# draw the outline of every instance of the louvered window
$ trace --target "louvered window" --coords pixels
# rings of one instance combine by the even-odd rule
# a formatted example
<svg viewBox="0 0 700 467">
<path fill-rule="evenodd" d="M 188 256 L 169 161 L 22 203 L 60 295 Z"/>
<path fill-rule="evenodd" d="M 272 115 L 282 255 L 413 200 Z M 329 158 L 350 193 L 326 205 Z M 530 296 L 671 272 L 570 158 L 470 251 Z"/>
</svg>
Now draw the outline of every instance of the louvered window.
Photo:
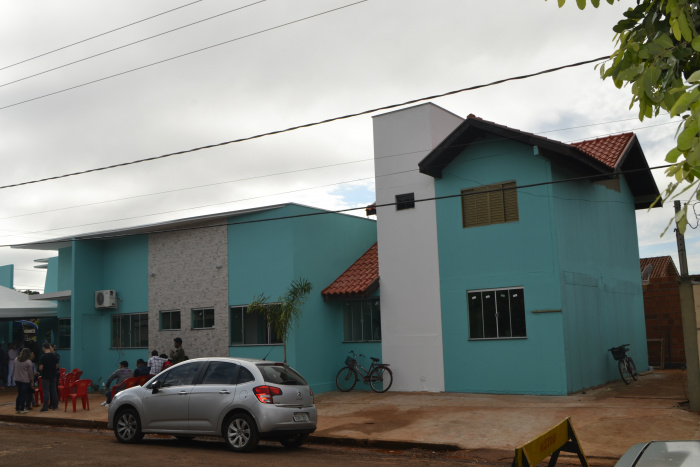
<svg viewBox="0 0 700 467">
<path fill-rule="evenodd" d="M 470 189 L 461 190 L 463 225 L 464 228 L 510 222 L 514 222 L 519 220 L 518 211 L 516 182 L 499 183 Z"/>
<path fill-rule="evenodd" d="M 408 193 L 396 195 L 396 211 L 415 208 L 414 193 Z"/>
</svg>

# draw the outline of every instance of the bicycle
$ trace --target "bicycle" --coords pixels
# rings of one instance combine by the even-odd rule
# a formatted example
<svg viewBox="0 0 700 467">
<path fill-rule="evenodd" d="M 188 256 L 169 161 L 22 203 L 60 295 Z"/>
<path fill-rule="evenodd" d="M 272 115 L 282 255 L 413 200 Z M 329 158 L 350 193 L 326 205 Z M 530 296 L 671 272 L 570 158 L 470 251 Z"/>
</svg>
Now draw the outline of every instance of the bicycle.
<svg viewBox="0 0 700 467">
<path fill-rule="evenodd" d="M 629 344 L 624 344 L 621 346 L 608 349 L 612 354 L 614 359 L 618 362 L 618 368 L 622 379 L 625 384 L 629 385 L 633 378 L 636 382 L 638 378 L 637 368 L 632 358 L 627 355 Z"/>
<path fill-rule="evenodd" d="M 343 392 L 348 392 L 354 388 L 361 375 L 362 383 L 369 384 L 373 391 L 380 393 L 386 392 L 391 387 L 393 380 L 393 376 L 392 372 L 389 368 L 389 364 L 380 364 L 378 358 L 370 357 L 372 362 L 369 369 L 365 369 L 358 361 L 358 357 L 365 357 L 361 354 L 356 354 L 351 350 L 352 357 L 348 356 L 345 361 L 346 366 L 340 369 L 336 377 L 336 384 L 339 390 Z"/>
</svg>

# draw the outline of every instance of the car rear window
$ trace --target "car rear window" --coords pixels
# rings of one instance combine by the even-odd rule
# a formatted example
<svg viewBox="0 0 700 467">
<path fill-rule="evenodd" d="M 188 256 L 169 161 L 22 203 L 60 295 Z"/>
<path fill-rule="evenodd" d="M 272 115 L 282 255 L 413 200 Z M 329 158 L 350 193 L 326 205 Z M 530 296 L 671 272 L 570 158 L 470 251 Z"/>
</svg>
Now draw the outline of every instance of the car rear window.
<svg viewBox="0 0 700 467">
<path fill-rule="evenodd" d="M 295 371 L 288 366 L 269 364 L 267 365 L 263 364 L 259 364 L 258 367 L 262 375 L 265 382 L 282 385 L 308 385 L 306 381 Z"/>
</svg>

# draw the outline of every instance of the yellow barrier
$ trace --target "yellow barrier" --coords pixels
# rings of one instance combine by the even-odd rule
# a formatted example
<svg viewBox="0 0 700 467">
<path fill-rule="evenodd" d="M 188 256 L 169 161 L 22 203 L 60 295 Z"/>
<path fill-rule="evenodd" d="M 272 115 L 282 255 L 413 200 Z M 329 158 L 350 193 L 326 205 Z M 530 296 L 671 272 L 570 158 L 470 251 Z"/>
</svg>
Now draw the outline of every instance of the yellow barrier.
<svg viewBox="0 0 700 467">
<path fill-rule="evenodd" d="M 570 418 L 566 418 L 565 420 L 541 435 L 516 449 L 512 467 L 533 467 L 543 461 L 545 458 L 550 457 L 548 467 L 555 467 L 560 452 L 567 452 L 577 454 L 583 467 L 589 467 L 588 463 L 571 424 Z"/>
</svg>

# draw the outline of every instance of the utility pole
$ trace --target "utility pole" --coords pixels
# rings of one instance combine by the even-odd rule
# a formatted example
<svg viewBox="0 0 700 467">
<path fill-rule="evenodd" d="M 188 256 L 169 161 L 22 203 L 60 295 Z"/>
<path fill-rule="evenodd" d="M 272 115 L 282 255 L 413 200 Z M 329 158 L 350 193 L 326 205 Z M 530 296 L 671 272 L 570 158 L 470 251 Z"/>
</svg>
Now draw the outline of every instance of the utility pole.
<svg viewBox="0 0 700 467">
<path fill-rule="evenodd" d="M 692 283 L 689 276 L 684 237 L 676 222 L 676 236 L 678 249 L 680 272 L 679 287 L 686 362 L 689 404 L 689 410 L 696 412 L 700 411 L 700 358 L 698 344 L 698 325 L 696 317 Z M 673 205 L 676 213 L 681 210 L 680 201 L 676 200 Z"/>
</svg>

